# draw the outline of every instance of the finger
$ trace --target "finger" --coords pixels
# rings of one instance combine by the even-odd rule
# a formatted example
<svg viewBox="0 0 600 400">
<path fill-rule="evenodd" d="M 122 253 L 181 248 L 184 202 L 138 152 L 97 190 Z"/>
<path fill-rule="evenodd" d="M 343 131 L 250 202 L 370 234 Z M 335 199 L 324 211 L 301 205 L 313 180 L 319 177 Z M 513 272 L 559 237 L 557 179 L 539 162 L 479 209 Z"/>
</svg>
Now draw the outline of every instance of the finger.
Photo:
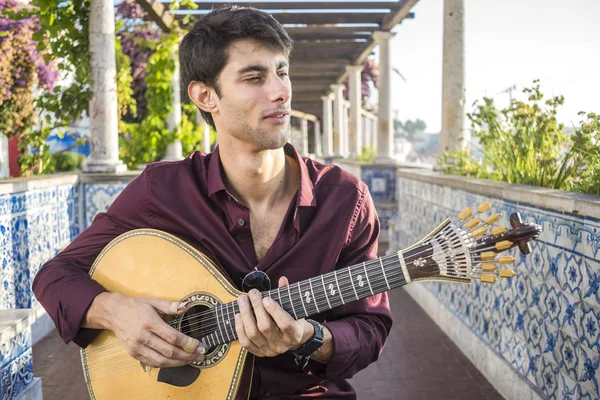
<svg viewBox="0 0 600 400">
<path fill-rule="evenodd" d="M 235 329 L 240 343 L 242 347 L 251 353 L 257 356 L 261 356 L 259 349 L 247 336 L 244 327 L 241 315 L 236 313 L 234 317 L 235 323 Z"/>
<path fill-rule="evenodd" d="M 189 301 L 183 302 L 174 302 L 156 298 L 143 298 L 147 303 L 151 305 L 157 310 L 163 314 L 170 314 L 172 315 L 179 314 L 186 311 L 188 306 L 190 302 Z"/>
<path fill-rule="evenodd" d="M 267 341 L 263 336 L 258 329 L 252 307 L 247 296 L 243 295 L 238 298 L 238 304 L 240 311 L 240 315 L 242 322 L 242 327 L 245 333 L 245 336 L 256 345 L 260 347 Z"/>
<path fill-rule="evenodd" d="M 149 328 L 149 330 L 170 344 L 181 348 L 188 353 L 192 353 L 196 352 L 199 354 L 204 354 L 205 350 L 201 343 L 196 339 L 186 335 L 170 326 L 157 316 L 157 320 Z"/>
<path fill-rule="evenodd" d="M 281 287 L 289 285 L 289 281 L 288 281 L 287 277 L 283 276 L 279 278 L 278 283 L 279 287 Z"/>
<path fill-rule="evenodd" d="M 137 351 L 138 355 L 137 359 L 141 361 L 145 364 L 149 366 L 156 367 L 173 367 L 182 366 L 187 364 L 190 362 L 179 360 L 173 359 L 169 359 L 157 351 L 147 346 L 141 346 Z"/>
<path fill-rule="evenodd" d="M 167 342 L 157 335 L 152 334 L 148 341 L 147 346 L 151 348 L 159 353 L 168 359 L 187 362 L 188 363 L 195 361 L 200 361 L 204 359 L 204 355 L 194 351 L 190 352 L 186 351 L 179 347 L 173 345 Z"/>
<path fill-rule="evenodd" d="M 268 313 L 277 326 L 280 331 L 284 333 L 289 335 L 293 335 L 299 332 L 299 328 L 296 320 L 276 302 L 269 297 L 266 297 L 262 300 L 264 308 Z"/>
<path fill-rule="evenodd" d="M 262 297 L 261 293 L 257 290 L 254 289 L 249 292 L 249 295 L 255 317 L 258 330 L 267 338 L 272 338 L 270 337 L 274 334 L 273 330 L 275 326 L 272 319 L 269 314 L 265 309 L 262 301 Z"/>
</svg>

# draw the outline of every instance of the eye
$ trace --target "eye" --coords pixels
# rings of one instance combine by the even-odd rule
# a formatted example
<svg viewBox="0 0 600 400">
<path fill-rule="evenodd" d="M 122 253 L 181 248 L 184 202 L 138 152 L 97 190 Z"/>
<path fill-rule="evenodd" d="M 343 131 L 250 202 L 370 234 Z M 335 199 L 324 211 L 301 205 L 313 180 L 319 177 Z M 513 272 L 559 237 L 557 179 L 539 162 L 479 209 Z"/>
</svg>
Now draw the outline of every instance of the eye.
<svg viewBox="0 0 600 400">
<path fill-rule="evenodd" d="M 285 71 L 283 71 L 278 74 L 281 76 L 289 76 L 289 73 Z"/>
<path fill-rule="evenodd" d="M 253 81 L 255 82 L 260 80 L 262 78 L 259 76 L 253 76 L 245 80 L 248 81 Z"/>
</svg>

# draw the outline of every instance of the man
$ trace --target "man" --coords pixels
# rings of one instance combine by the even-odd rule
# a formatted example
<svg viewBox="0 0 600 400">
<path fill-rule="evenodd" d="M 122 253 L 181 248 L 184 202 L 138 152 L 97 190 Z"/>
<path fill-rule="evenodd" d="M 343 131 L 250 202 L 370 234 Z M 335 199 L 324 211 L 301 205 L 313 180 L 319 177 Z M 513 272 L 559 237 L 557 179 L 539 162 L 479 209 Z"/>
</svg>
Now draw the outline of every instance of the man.
<svg viewBox="0 0 600 400">
<path fill-rule="evenodd" d="M 249 271 L 262 271 L 281 286 L 375 258 L 380 227 L 367 187 L 355 177 L 334 166 L 321 164 L 300 156 L 288 142 L 290 131 L 291 85 L 289 75 L 290 38 L 271 15 L 249 8 L 222 7 L 199 19 L 180 45 L 181 77 L 190 99 L 198 106 L 207 122 L 216 128 L 219 146 L 212 154 L 194 153 L 182 161 L 153 163 L 123 191 L 106 213 L 98 214 L 90 228 L 77 237 L 70 246 L 42 267 L 32 287 L 40 303 L 47 309 L 64 341 L 86 347 L 100 329 L 112 329 L 131 355 L 149 366 L 174 367 L 203 359 L 204 350 L 198 342 L 169 327 L 159 315 L 180 313 L 186 309 L 161 299 L 135 298 L 108 292 L 88 276 L 89 268 L 103 247 L 120 234 L 136 228 L 150 227 L 175 234 L 194 246 L 211 251 L 238 287 Z M 356 397 L 347 379 L 377 359 L 392 325 L 386 293 L 377 295 L 324 312 L 314 317 L 324 325 L 304 319 L 295 320 L 276 303 L 263 298 L 253 289 L 240 299 L 235 329 L 243 347 L 256 356 L 251 398 L 298 398 L 303 396 L 347 399 Z M 322 346 L 316 336 L 323 334 Z"/>
</svg>

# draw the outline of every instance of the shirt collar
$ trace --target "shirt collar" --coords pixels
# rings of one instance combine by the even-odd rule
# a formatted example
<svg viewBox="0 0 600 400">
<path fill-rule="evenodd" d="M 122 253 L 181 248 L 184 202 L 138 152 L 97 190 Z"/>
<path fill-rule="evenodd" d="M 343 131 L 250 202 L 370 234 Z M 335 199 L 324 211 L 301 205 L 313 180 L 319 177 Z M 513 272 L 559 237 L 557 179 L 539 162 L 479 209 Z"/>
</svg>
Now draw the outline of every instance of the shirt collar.
<svg viewBox="0 0 600 400">
<path fill-rule="evenodd" d="M 300 175 L 299 189 L 297 199 L 297 206 L 308 207 L 316 207 L 316 199 L 314 195 L 314 186 L 304 159 L 300 155 L 295 148 L 289 142 L 284 147 L 284 152 L 295 159 L 299 167 Z M 221 165 L 218 145 L 211 155 L 208 166 L 208 196 L 210 197 L 214 194 L 221 191 L 227 191 L 222 178 L 221 169 Z"/>
</svg>

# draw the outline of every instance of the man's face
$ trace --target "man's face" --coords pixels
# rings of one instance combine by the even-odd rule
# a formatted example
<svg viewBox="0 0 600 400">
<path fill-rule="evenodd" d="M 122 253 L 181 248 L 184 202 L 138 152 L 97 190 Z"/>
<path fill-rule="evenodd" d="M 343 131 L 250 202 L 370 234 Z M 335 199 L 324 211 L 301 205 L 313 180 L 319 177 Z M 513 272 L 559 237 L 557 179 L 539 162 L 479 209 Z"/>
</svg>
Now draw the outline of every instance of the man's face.
<svg viewBox="0 0 600 400">
<path fill-rule="evenodd" d="M 213 116 L 219 135 L 228 135 L 240 141 L 254 145 L 257 150 L 275 149 L 280 148 L 290 139 L 291 85 L 289 77 L 289 62 L 283 54 L 269 49 L 252 40 L 241 40 L 231 44 L 228 50 L 228 62 L 218 76 L 218 83 L 221 96 L 218 100 L 218 110 Z"/>
</svg>

